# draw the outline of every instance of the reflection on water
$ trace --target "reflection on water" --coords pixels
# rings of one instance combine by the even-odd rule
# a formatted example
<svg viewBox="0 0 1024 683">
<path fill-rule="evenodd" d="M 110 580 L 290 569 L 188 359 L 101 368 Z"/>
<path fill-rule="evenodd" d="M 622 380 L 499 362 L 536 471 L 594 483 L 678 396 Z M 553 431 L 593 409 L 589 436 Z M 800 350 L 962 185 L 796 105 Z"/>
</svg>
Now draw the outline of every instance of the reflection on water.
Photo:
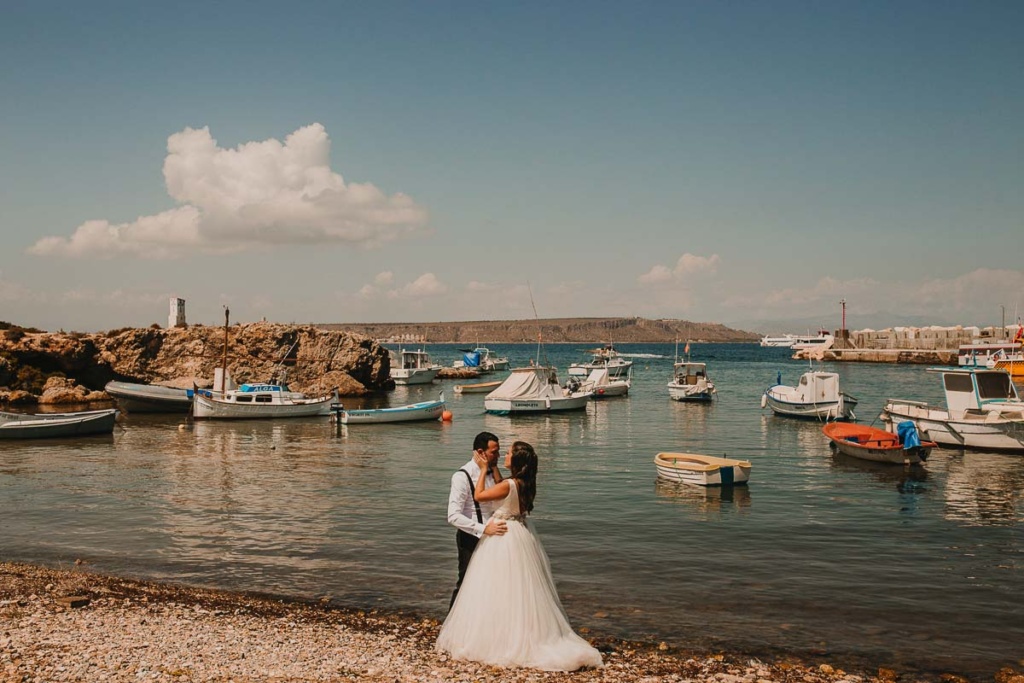
<svg viewBox="0 0 1024 683">
<path fill-rule="evenodd" d="M 689 485 L 655 479 L 655 492 L 661 502 L 676 503 L 689 507 L 701 516 L 732 511 L 745 512 L 751 505 L 751 494 L 748 486 L 705 487 Z"/>
<path fill-rule="evenodd" d="M 453 532 L 445 520 L 451 473 L 470 459 L 473 436 L 484 429 L 496 433 L 506 448 L 515 438 L 532 442 L 541 457 L 536 510 L 531 518 L 544 543 L 572 622 L 606 635 L 752 650 L 787 648 L 798 652 L 863 657 L 875 663 L 955 670 L 985 678 L 1024 655 L 1024 615 L 1021 611 L 1024 458 L 935 449 L 924 468 L 890 467 L 832 455 L 819 423 L 775 417 L 759 408 L 760 393 L 780 368 L 795 378 L 805 369 L 785 352 L 745 345 L 701 345 L 720 394 L 712 405 L 677 403 L 666 396 L 673 346 L 637 346 L 633 351 L 668 355 L 636 368 L 629 398 L 601 400 L 572 413 L 509 417 L 484 414 L 482 394 L 453 397 L 450 381 L 346 401 L 347 405 L 399 405 L 433 398 L 444 389 L 454 421 L 338 427 L 325 418 L 259 422 L 192 422 L 183 417 L 128 415 L 112 437 L 54 442 L 0 442 L 0 514 L 4 558 L 58 564 L 84 557 L 99 571 L 236 589 L 278 592 L 305 597 L 328 594 L 352 606 L 394 606 L 442 617 L 456 574 Z M 865 415 L 875 414 L 888 394 L 923 400 L 941 399 L 941 385 L 919 367 L 836 364 L 843 386 L 858 397 Z M 749 487 L 711 488 L 657 484 L 653 456 L 661 450 L 740 456 L 754 464 Z M 577 359 L 577 345 L 549 353 L 560 368 Z M 525 360 L 535 349 L 491 346 L 494 352 Z M 453 344 L 450 358 L 428 349 L 441 363 L 460 357 Z"/>
<path fill-rule="evenodd" d="M 969 452 L 949 457 L 945 495 L 945 514 L 948 519 L 979 526 L 1008 526 L 1024 523 L 1024 458 L 1018 455 Z"/>
</svg>

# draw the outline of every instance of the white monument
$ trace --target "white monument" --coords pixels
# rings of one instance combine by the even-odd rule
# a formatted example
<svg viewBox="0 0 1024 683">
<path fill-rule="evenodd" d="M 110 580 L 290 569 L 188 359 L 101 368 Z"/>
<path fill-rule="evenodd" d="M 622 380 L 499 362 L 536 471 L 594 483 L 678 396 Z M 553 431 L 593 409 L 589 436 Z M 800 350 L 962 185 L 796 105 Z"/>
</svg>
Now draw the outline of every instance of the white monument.
<svg viewBox="0 0 1024 683">
<path fill-rule="evenodd" d="M 181 298 L 171 297 L 170 302 L 168 321 L 167 328 L 182 327 L 186 327 L 185 308 L 185 300 Z"/>
</svg>

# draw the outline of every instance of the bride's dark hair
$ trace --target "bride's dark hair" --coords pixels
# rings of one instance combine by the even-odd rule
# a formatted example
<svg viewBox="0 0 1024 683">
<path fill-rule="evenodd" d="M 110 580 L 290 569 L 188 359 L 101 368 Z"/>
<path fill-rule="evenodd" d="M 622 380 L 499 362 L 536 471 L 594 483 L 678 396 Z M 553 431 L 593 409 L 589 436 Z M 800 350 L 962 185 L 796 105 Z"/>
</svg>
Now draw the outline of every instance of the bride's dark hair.
<svg viewBox="0 0 1024 683">
<path fill-rule="evenodd" d="M 532 512 L 534 499 L 536 492 L 536 478 L 538 466 L 538 458 L 533 448 L 528 442 L 517 441 L 512 444 L 512 452 L 510 466 L 510 476 L 516 480 L 521 511 L 527 513 Z"/>
</svg>

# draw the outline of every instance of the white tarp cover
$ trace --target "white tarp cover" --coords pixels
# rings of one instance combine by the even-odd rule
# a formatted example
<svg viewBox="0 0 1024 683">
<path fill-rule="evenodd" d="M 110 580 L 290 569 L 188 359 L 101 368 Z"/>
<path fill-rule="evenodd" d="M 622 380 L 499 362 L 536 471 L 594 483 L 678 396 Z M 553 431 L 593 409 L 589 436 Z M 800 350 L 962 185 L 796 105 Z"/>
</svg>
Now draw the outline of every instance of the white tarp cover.
<svg viewBox="0 0 1024 683">
<path fill-rule="evenodd" d="M 487 399 L 520 400 L 538 399 L 556 395 L 560 395 L 560 391 L 556 394 L 552 388 L 558 389 L 557 385 L 549 384 L 548 379 L 551 373 L 551 368 L 518 368 L 513 370 L 511 375 L 498 387 L 488 395 Z"/>
<path fill-rule="evenodd" d="M 586 383 L 591 384 L 594 388 L 609 384 L 608 372 L 606 368 L 600 368 L 598 369 L 594 369 L 587 378 Z"/>
</svg>

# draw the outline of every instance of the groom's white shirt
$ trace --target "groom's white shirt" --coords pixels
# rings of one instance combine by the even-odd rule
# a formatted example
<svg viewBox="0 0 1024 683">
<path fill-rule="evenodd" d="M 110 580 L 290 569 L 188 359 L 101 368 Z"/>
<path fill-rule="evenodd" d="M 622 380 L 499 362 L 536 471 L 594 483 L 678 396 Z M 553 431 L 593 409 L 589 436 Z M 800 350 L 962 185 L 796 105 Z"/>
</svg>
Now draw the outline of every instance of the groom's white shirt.
<svg viewBox="0 0 1024 683">
<path fill-rule="evenodd" d="M 473 459 L 452 475 L 447 517 L 448 523 L 465 532 L 481 538 L 487 521 L 495 509 L 494 501 L 479 502 L 483 523 L 477 521 L 474 503 L 474 488 L 480 473 L 480 469 Z M 492 476 L 488 473 L 486 480 L 488 488 L 494 484 Z M 472 487 L 464 472 L 468 472 L 473 483 Z"/>
</svg>

